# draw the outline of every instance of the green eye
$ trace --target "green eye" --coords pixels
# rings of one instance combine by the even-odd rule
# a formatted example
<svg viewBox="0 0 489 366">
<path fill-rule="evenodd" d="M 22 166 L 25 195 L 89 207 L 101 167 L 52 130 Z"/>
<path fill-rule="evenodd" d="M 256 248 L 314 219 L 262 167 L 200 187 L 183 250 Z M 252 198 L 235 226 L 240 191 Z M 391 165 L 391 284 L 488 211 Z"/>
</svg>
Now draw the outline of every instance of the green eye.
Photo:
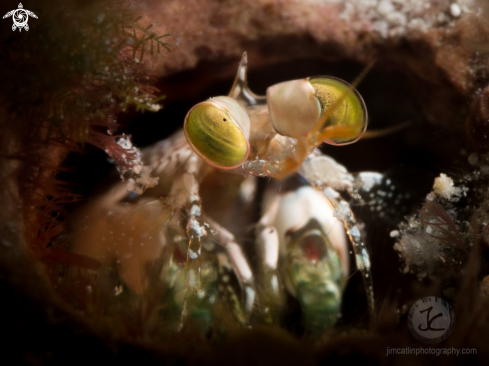
<svg viewBox="0 0 489 366">
<path fill-rule="evenodd" d="M 315 129 L 320 132 L 325 142 L 336 145 L 348 144 L 358 140 L 367 127 L 367 113 L 365 105 L 359 93 L 350 85 L 343 80 L 332 77 L 316 77 L 289 81 L 273 85 L 267 89 L 267 101 L 270 120 L 273 127 L 279 134 L 295 138 L 304 138 Z"/>
<path fill-rule="evenodd" d="M 367 111 L 363 100 L 359 93 L 349 84 L 343 80 L 332 77 L 316 77 L 308 79 L 315 91 L 321 107 L 321 115 L 329 114 L 321 130 L 331 130 L 329 137 L 325 142 L 332 144 L 339 145 L 351 143 L 359 139 L 367 126 Z"/>
<path fill-rule="evenodd" d="M 250 123 L 249 118 L 244 110 L 234 99 L 227 97 L 217 97 L 198 104 L 189 111 L 185 119 L 184 130 L 187 141 L 196 153 L 204 159 L 209 164 L 222 169 L 230 169 L 238 167 L 247 159 L 249 151 L 249 141 Z"/>
</svg>

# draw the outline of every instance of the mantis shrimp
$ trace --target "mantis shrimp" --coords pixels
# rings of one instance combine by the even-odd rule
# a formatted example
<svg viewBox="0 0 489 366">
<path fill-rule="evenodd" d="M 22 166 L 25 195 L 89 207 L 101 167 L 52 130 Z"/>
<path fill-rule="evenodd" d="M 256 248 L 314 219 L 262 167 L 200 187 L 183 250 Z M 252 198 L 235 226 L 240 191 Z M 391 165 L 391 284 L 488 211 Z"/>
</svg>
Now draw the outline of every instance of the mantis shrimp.
<svg viewBox="0 0 489 366">
<path fill-rule="evenodd" d="M 168 312 L 179 318 L 179 330 L 190 319 L 213 323 L 215 303 L 225 304 L 240 324 L 247 325 L 257 322 L 279 324 L 285 309 L 285 292 L 297 297 L 308 329 L 321 329 L 335 322 L 340 309 L 342 293 L 349 272 L 347 238 L 351 241 L 357 267 L 363 275 L 369 311 L 374 315 L 374 298 L 369 256 L 352 212 L 338 191 L 346 191 L 353 196 L 366 175 L 353 176 L 343 167 L 316 149 L 324 142 L 338 146 L 353 143 L 361 137 L 367 126 L 367 111 L 362 98 L 352 85 L 333 77 L 314 77 L 280 83 L 268 88 L 266 97 L 254 94 L 247 86 L 247 57 L 245 52 L 240 63 L 235 81 L 228 96 L 215 97 L 194 106 L 186 115 L 183 130 L 143 151 L 143 159 L 159 180 L 159 184 L 141 194 L 129 193 L 121 182 L 84 210 L 83 229 L 79 229 L 71 246 L 73 252 L 94 258 L 103 263 L 117 262 L 121 279 L 130 292 L 143 294 L 156 278 L 166 289 L 164 299 Z M 250 262 L 245 246 L 233 232 L 240 230 L 242 218 L 256 200 L 258 176 L 274 178 L 276 183 L 268 183 L 261 207 L 261 218 L 255 223 L 254 248 L 258 262 Z M 279 192 L 278 185 L 289 186 L 288 192 Z M 160 263 L 156 276 L 151 264 Z"/>
</svg>

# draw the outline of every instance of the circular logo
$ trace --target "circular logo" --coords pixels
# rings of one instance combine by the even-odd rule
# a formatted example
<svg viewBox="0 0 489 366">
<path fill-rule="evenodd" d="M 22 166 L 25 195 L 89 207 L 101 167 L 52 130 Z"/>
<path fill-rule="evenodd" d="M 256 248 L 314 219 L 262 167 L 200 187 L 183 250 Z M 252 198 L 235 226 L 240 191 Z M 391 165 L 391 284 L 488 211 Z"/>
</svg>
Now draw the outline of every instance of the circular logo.
<svg viewBox="0 0 489 366">
<path fill-rule="evenodd" d="M 453 309 L 447 301 L 438 297 L 431 296 L 422 298 L 415 302 L 410 309 L 408 316 L 408 326 L 413 336 L 422 342 L 431 344 L 438 343 L 446 339 L 452 332 L 455 322 L 455 315 Z"/>
<path fill-rule="evenodd" d="M 12 15 L 14 24 L 18 27 L 21 28 L 25 26 L 27 24 L 28 20 L 28 14 L 26 10 L 22 9 L 16 9 Z"/>
</svg>

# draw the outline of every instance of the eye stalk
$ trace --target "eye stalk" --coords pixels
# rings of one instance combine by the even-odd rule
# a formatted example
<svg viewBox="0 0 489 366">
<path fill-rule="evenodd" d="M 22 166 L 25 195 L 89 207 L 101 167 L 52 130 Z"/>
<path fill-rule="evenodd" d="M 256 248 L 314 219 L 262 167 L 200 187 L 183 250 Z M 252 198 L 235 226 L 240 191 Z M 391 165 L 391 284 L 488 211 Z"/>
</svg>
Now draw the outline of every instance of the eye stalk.
<svg viewBox="0 0 489 366">
<path fill-rule="evenodd" d="M 238 167 L 246 161 L 250 150 L 249 140 L 250 130 L 250 121 L 246 112 L 237 101 L 229 97 L 220 96 L 208 100 L 195 105 L 187 114 L 184 124 L 184 132 L 188 142 L 195 152 L 209 164 L 221 169 L 232 169 Z"/>
<path fill-rule="evenodd" d="M 358 140 L 366 129 L 368 120 L 366 106 L 358 91 L 345 81 L 334 77 L 325 76 L 323 77 L 315 77 L 285 82 L 274 85 L 267 89 L 267 101 L 270 120 L 273 127 L 279 134 L 298 139 L 304 138 L 315 129 L 324 137 L 324 142 L 335 145 L 343 145 L 352 143 Z"/>
<path fill-rule="evenodd" d="M 279 83 L 267 88 L 267 104 L 271 123 L 276 132 L 281 135 L 299 139 L 305 137 L 314 127 L 318 121 L 321 113 L 321 107 L 314 88 L 307 78 Z"/>
</svg>

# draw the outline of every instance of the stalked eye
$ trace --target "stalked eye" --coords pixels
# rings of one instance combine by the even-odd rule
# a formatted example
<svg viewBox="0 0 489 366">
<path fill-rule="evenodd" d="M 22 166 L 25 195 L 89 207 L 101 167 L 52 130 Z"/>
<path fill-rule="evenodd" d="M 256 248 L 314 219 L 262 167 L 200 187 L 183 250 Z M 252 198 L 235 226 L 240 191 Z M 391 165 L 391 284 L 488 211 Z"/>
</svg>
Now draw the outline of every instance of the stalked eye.
<svg viewBox="0 0 489 366">
<path fill-rule="evenodd" d="M 352 143 L 359 139 L 367 126 L 367 111 L 363 100 L 359 93 L 348 83 L 340 79 L 332 77 L 315 77 L 290 81 L 277 84 L 267 89 L 267 102 L 271 124 L 279 134 L 295 138 L 305 138 L 310 131 L 316 128 L 325 135 L 324 141 L 330 144 L 339 145 Z M 323 125 L 317 126 L 318 122 Z"/>
<path fill-rule="evenodd" d="M 220 96 L 210 99 L 194 106 L 187 114 L 184 125 L 184 130 L 187 141 L 194 151 L 209 164 L 221 169 L 231 169 L 240 166 L 248 158 L 249 148 L 250 120 L 244 109 L 233 98 Z"/>
</svg>

